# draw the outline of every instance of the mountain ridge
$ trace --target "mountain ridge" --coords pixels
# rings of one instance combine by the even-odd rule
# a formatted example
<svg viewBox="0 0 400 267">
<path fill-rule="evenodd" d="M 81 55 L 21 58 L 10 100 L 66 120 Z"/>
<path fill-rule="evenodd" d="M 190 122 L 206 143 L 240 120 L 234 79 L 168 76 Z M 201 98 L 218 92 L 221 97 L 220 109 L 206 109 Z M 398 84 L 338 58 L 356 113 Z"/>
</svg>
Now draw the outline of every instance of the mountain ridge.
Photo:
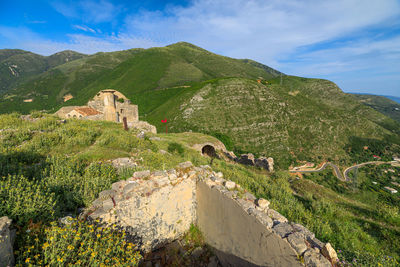
<svg viewBox="0 0 400 267">
<path fill-rule="evenodd" d="M 316 162 L 326 160 L 331 160 L 337 163 L 353 165 L 351 153 L 359 153 L 359 148 L 379 140 L 389 147 L 397 146 L 400 142 L 400 124 L 346 94 L 335 84 L 327 80 L 306 78 L 284 75 L 279 71 L 257 62 L 245 59 L 235 59 L 215 54 L 189 43 L 182 42 L 163 47 L 157 47 L 146 49 L 132 49 L 114 52 L 101 52 L 76 59 L 49 69 L 36 77 L 3 94 L 0 100 L 0 113 L 9 113 L 15 111 L 27 113 L 33 110 L 46 110 L 53 113 L 62 106 L 75 106 L 84 105 L 99 91 L 106 88 L 115 88 L 139 106 L 139 114 L 142 120 L 146 120 L 153 124 L 161 131 L 166 126 L 161 124 L 161 119 L 169 118 L 171 132 L 196 131 L 223 137 L 235 143 L 234 149 L 237 153 L 250 152 L 260 155 L 272 156 L 278 159 L 278 165 L 284 168 L 299 161 L 307 160 Z M 73 98 L 65 102 L 63 97 L 70 94 Z M 375 153 L 384 153 L 378 149 Z"/>
</svg>

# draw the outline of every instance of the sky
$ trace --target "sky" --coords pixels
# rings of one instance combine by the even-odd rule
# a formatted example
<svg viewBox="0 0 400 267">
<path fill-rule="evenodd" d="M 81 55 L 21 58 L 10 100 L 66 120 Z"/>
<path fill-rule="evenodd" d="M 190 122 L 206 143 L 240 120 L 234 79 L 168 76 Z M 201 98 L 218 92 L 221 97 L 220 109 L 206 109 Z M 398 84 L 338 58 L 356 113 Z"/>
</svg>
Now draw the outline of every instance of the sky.
<svg viewBox="0 0 400 267">
<path fill-rule="evenodd" d="M 87 54 L 114 51 L 140 47 L 144 48 L 163 46 L 181 41 L 186 41 L 218 54 L 236 58 L 249 58 L 274 68 L 287 74 L 305 77 L 329 79 L 336 83 L 346 92 L 353 92 L 400 96 L 400 0 L 203 0 L 172 1 L 164 0 L 128 0 L 122 1 L 100 0 L 84 0 L 80 1 L 62 0 L 43 1 L 39 0 L 0 0 L 0 48 L 16 48 L 30 51 L 43 55 L 48 55 L 67 49 Z"/>
</svg>

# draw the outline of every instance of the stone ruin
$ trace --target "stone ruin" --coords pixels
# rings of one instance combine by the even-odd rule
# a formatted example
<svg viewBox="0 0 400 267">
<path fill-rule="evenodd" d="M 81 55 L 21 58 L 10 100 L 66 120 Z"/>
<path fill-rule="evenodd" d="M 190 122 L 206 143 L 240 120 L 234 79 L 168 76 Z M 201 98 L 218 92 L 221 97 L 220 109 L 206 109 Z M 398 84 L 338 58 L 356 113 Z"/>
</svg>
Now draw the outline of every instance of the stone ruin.
<svg viewBox="0 0 400 267">
<path fill-rule="evenodd" d="M 125 118 L 128 127 L 133 127 L 145 130 L 146 131 L 156 133 L 156 127 L 144 121 L 139 121 L 138 106 L 132 104 L 130 100 L 121 93 L 112 89 L 106 89 L 99 92 L 90 100 L 88 102 L 86 106 L 68 106 L 60 108 L 55 114 L 64 119 L 71 118 L 91 120 L 104 120 L 122 123 Z"/>
<path fill-rule="evenodd" d="M 330 267 L 338 261 L 337 254 L 329 243 L 324 243 L 317 239 L 314 234 L 302 225 L 289 221 L 277 211 L 269 207 L 270 202 L 262 198 L 258 199 L 235 183 L 224 179 L 222 172 L 216 173 L 208 166 L 195 167 L 189 162 L 180 163 L 175 169 L 151 172 L 148 170 L 135 172 L 131 178 L 114 183 L 111 189 L 101 192 L 92 205 L 81 214 L 80 218 L 99 219 L 106 223 L 115 223 L 125 229 L 134 238 L 142 251 L 147 252 L 160 248 L 180 238 L 188 231 L 191 224 L 197 225 L 203 234 L 205 241 L 217 257 L 217 263 L 223 266 L 313 266 Z M 11 220 L 3 216 L 0 220 L 0 267 L 13 265 L 14 261 L 12 247 L 15 231 L 10 231 Z"/>
<path fill-rule="evenodd" d="M 223 143 L 217 140 L 213 143 L 209 142 L 198 144 L 193 145 L 192 148 L 202 153 L 202 155 L 211 157 L 212 158 L 219 158 L 220 151 L 222 154 L 228 160 L 236 162 L 240 164 L 251 166 L 255 166 L 266 170 L 270 172 L 274 172 L 274 159 L 271 157 L 263 157 L 257 158 L 251 153 L 243 154 L 238 158 L 232 151 L 228 151 L 225 147 Z"/>
<path fill-rule="evenodd" d="M 108 223 L 115 223 L 125 228 L 137 241 L 142 251 L 147 252 L 160 248 L 178 239 L 187 232 L 191 224 L 197 225 L 202 232 L 206 242 L 212 249 L 222 266 L 318 266 L 329 267 L 337 261 L 337 255 L 329 243 L 325 244 L 317 239 L 314 234 L 302 225 L 288 221 L 283 215 L 269 207 L 269 201 L 264 199 L 257 199 L 234 182 L 223 179 L 223 173 L 216 173 L 208 166 L 194 167 L 189 161 L 178 165 L 175 169 L 151 172 L 147 170 L 135 172 L 131 178 L 114 183 L 111 189 L 101 192 L 90 208 L 85 211 L 81 216 L 101 220 Z M 304 259 L 304 265 L 299 259 Z"/>
</svg>

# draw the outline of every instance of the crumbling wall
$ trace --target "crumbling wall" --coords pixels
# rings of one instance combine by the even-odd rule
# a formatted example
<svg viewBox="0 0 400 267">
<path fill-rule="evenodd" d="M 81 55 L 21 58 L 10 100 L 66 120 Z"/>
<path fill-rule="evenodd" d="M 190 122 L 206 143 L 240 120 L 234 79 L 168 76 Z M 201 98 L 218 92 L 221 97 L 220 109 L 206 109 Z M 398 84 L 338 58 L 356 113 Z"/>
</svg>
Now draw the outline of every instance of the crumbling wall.
<svg viewBox="0 0 400 267">
<path fill-rule="evenodd" d="M 150 172 L 150 171 L 135 172 L 132 178 L 114 183 L 111 190 L 101 192 L 98 199 L 94 201 L 90 217 L 95 219 L 99 218 L 108 223 L 115 223 L 126 228 L 132 234 L 139 238 L 140 248 L 146 251 L 152 250 L 176 239 L 181 236 L 190 228 L 190 224 L 195 221 L 195 197 L 196 175 L 195 171 L 189 169 L 190 165 L 181 164 L 176 170 Z"/>
<path fill-rule="evenodd" d="M 191 223 L 196 223 L 204 235 L 206 243 L 212 247 L 223 266 L 302 266 L 302 261 L 308 266 L 331 267 L 331 262 L 336 262 L 338 256 L 329 243 L 325 244 L 314 237 L 316 236 L 302 225 L 290 222 L 278 212 L 269 208 L 269 201 L 264 199 L 257 199 L 251 194 L 242 189 L 232 181 L 224 180 L 222 172 L 216 173 L 208 166 L 194 167 L 190 162 L 180 163 L 176 169 L 152 172 L 148 171 L 135 172 L 131 178 L 113 184 L 111 190 L 101 192 L 98 199 L 94 201 L 91 209 L 87 211 L 90 218 L 100 218 L 106 222 L 119 224 L 138 238 L 140 248 L 146 251 L 153 250 L 182 236 L 189 228 Z"/>
</svg>

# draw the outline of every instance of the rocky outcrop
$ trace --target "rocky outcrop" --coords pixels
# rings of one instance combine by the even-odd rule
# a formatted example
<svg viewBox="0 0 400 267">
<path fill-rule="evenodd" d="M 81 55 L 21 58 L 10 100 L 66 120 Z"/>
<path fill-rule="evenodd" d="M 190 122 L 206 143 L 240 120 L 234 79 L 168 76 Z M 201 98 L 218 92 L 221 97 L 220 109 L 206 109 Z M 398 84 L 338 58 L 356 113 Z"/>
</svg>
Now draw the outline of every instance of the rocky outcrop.
<svg viewBox="0 0 400 267">
<path fill-rule="evenodd" d="M 155 134 L 157 133 L 157 130 L 155 126 L 148 123 L 149 122 L 141 121 L 138 121 L 134 122 L 128 122 L 128 127 L 130 128 L 132 127 L 144 132 L 149 132 Z"/>
<path fill-rule="evenodd" d="M 154 250 L 182 236 L 189 228 L 192 223 L 197 224 L 203 234 L 208 245 L 213 248 L 222 266 L 302 266 L 299 260 L 302 256 L 307 266 L 327 266 L 336 261 L 334 250 L 329 243 L 325 244 L 318 240 L 313 233 L 303 226 L 289 221 L 282 215 L 269 207 L 270 203 L 267 199 L 258 199 L 235 183 L 224 179 L 222 173 L 213 172 L 209 166 L 194 167 L 190 162 L 183 162 L 177 168 L 166 171 L 145 171 L 135 172 L 132 178 L 114 183 L 111 189 L 102 192 L 85 214 L 94 219 L 99 218 L 108 223 L 115 223 L 123 227 L 134 237 L 142 250 L 147 251 Z"/>
<path fill-rule="evenodd" d="M 239 157 L 241 158 L 235 158 L 234 160 L 239 163 L 244 165 L 253 166 L 259 167 L 269 171 L 269 172 L 273 172 L 274 170 L 274 162 L 273 158 L 269 157 L 269 158 L 264 157 L 256 158 L 255 157 L 252 153 L 247 153 L 249 154 L 243 154 Z"/>
<path fill-rule="evenodd" d="M 247 153 L 249 154 L 243 154 L 238 158 L 237 162 L 241 164 L 246 165 L 254 166 L 255 164 L 255 158 L 253 154 L 251 153 Z"/>
<path fill-rule="evenodd" d="M 10 227 L 12 220 L 5 216 L 0 218 L 0 267 L 13 266 L 14 262 L 13 249 L 12 245 L 13 241 L 12 232 L 11 232 L 9 227 Z"/>
</svg>

